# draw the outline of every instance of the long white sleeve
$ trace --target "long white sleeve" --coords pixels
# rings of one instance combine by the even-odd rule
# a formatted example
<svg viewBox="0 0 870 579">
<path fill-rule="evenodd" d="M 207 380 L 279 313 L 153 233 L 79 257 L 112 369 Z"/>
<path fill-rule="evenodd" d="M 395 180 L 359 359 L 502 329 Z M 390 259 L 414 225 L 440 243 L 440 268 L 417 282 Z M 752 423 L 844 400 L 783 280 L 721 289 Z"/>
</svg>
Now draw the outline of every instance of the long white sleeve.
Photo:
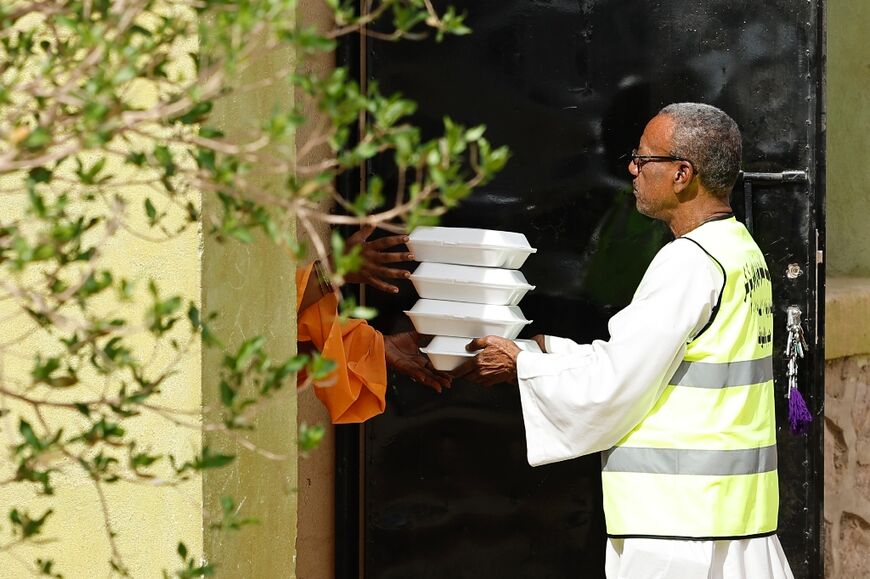
<svg viewBox="0 0 870 579">
<path fill-rule="evenodd" d="M 682 360 L 687 342 L 703 328 L 709 319 L 723 285 L 723 273 L 712 259 L 690 240 L 677 239 L 660 250 L 646 272 L 632 302 L 609 321 L 610 340 L 581 345 L 565 339 L 547 337 L 548 354 L 521 352 L 517 360 L 518 380 L 527 441 L 528 461 L 533 466 L 569 459 L 610 448 L 636 425 L 650 410 Z"/>
</svg>

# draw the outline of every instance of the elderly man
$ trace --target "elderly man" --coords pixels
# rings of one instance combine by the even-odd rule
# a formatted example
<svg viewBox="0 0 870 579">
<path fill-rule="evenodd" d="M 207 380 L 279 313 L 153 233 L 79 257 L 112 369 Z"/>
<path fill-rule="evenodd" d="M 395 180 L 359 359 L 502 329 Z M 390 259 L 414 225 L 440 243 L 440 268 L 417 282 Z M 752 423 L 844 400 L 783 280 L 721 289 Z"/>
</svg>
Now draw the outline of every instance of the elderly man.
<svg viewBox="0 0 870 579">
<path fill-rule="evenodd" d="M 608 579 L 784 579 L 793 577 L 776 535 L 778 508 L 778 489 L 772 367 L 772 303 L 770 277 L 762 254 L 744 226 L 734 219 L 728 199 L 740 167 L 741 139 L 737 124 L 721 110 L 705 104 L 683 103 L 667 106 L 649 122 L 628 165 L 639 212 L 667 223 L 676 239 L 659 251 L 645 274 L 630 304 L 609 321 L 610 340 L 581 345 L 553 336 L 535 336 L 544 353 L 521 352 L 512 341 L 490 336 L 472 341 L 468 349 L 482 351 L 455 374 L 485 384 L 513 381 L 519 385 L 530 465 L 540 465 L 601 451 L 604 505 L 608 534 L 606 572 Z"/>
</svg>

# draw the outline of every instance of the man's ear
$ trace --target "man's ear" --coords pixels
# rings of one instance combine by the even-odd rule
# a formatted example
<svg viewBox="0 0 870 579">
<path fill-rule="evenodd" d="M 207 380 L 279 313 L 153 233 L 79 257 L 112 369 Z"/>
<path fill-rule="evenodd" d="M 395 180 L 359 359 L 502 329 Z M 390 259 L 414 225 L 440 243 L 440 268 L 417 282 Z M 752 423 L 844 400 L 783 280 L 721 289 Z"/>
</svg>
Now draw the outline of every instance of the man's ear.
<svg viewBox="0 0 870 579">
<path fill-rule="evenodd" d="M 676 169 L 673 174 L 674 190 L 678 193 L 687 188 L 693 180 L 695 176 L 694 170 L 691 164 L 685 161 L 679 161 Z"/>
</svg>

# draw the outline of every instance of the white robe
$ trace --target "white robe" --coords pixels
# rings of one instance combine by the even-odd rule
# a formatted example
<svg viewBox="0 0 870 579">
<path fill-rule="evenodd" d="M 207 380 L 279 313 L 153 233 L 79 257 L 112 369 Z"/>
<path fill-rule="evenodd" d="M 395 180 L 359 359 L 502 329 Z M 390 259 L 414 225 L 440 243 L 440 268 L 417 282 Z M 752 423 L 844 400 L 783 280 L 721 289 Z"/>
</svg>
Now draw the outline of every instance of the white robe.
<svg viewBox="0 0 870 579">
<path fill-rule="evenodd" d="M 723 286 L 722 271 L 695 243 L 679 238 L 660 250 L 646 272 L 631 303 L 609 321 L 610 340 L 581 345 L 567 339 L 546 336 L 546 353 L 521 352 L 516 361 L 527 443 L 528 461 L 533 467 L 609 449 L 643 419 L 653 406 L 684 357 L 686 345 L 707 323 Z M 653 539 L 608 540 L 606 562 L 607 579 L 792 579 L 792 574 L 776 536 L 742 540 L 720 541 L 696 541 Z"/>
</svg>

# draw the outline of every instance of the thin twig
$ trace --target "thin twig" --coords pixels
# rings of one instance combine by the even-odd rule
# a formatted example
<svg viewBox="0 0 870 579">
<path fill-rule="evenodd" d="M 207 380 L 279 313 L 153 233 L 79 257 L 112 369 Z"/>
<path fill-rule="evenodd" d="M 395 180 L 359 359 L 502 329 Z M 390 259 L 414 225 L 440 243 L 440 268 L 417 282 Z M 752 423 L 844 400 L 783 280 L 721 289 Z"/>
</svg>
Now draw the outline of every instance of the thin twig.
<svg viewBox="0 0 870 579">
<path fill-rule="evenodd" d="M 109 541 L 114 563 L 122 568 L 126 567 L 123 563 L 123 559 L 118 548 L 116 540 L 116 533 L 113 528 L 111 521 L 107 502 L 101 482 L 97 476 L 90 473 L 90 474 L 99 498 L 107 537 Z M 83 469 L 87 472 L 87 469 Z"/>
</svg>

